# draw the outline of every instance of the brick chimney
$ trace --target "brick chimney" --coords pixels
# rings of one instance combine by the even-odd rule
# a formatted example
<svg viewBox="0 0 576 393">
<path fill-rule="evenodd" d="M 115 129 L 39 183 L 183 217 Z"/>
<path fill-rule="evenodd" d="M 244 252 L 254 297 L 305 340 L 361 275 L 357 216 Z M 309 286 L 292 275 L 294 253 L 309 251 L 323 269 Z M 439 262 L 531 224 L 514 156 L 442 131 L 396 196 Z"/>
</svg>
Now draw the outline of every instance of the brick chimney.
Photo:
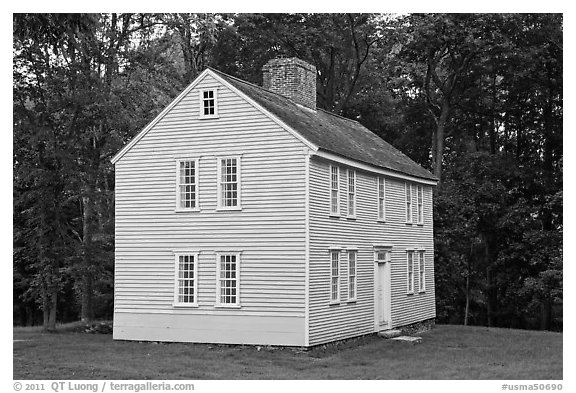
<svg viewBox="0 0 576 393">
<path fill-rule="evenodd" d="M 263 88 L 282 95 L 306 107 L 316 110 L 316 67 L 297 58 L 277 58 L 269 61 L 262 67 L 263 75 Z"/>
</svg>

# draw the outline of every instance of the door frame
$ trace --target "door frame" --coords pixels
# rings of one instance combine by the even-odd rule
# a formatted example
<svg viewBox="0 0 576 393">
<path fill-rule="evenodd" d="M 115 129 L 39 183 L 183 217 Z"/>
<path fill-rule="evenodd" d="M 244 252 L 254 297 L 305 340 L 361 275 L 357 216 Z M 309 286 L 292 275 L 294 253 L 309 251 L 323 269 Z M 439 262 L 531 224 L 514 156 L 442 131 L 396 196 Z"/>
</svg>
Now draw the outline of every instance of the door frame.
<svg viewBox="0 0 576 393">
<path fill-rule="evenodd" d="M 376 332 L 384 330 L 391 329 L 392 325 L 391 310 L 391 251 L 392 253 L 391 247 L 374 247 L 373 251 L 374 265 L 374 331 Z M 380 277 L 379 272 L 380 266 L 384 266 L 384 292 L 383 301 L 386 305 L 385 309 L 385 317 L 388 322 L 384 325 L 379 324 L 379 313 L 378 288 Z M 378 260 L 378 252 L 386 252 L 386 256 L 385 260 Z"/>
</svg>

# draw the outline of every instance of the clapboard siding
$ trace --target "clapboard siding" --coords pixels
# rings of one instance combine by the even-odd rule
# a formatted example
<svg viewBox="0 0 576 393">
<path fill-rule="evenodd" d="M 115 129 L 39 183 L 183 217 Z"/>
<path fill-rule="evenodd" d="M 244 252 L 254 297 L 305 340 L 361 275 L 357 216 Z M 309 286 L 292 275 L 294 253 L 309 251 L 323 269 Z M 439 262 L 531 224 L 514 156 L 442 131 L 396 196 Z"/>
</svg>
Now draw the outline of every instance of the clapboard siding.
<svg viewBox="0 0 576 393">
<path fill-rule="evenodd" d="M 310 210 L 309 325 L 309 343 L 312 345 L 374 332 L 374 262 L 373 245 L 377 243 L 393 245 L 391 256 L 391 315 L 393 327 L 404 325 L 435 317 L 433 261 L 432 206 L 432 188 L 424 185 L 424 225 L 406 224 L 404 205 L 404 180 L 386 177 L 386 222 L 377 222 L 377 177 L 373 174 L 356 170 L 357 209 L 355 219 L 346 218 L 347 210 L 346 166 L 340 165 L 340 218 L 329 217 L 330 188 L 329 183 L 329 161 L 314 157 L 310 162 Z M 341 303 L 330 305 L 330 263 L 329 250 L 330 246 L 357 247 L 357 300 L 351 303 L 347 302 L 347 255 L 342 251 L 340 260 L 341 288 Z M 406 248 L 421 247 L 426 249 L 426 292 L 407 296 L 406 277 Z"/>
<path fill-rule="evenodd" d="M 305 216 L 305 163 L 304 144 L 211 76 L 207 76 L 175 106 L 142 138 L 116 162 L 116 191 L 115 338 L 136 339 L 257 343 L 259 334 L 265 344 L 274 340 L 290 345 L 303 345 L 304 341 L 306 233 Z M 241 250 L 240 275 L 240 309 L 215 308 L 216 251 Z M 174 275 L 174 253 L 177 249 L 198 251 L 198 308 L 173 307 Z M 217 157 L 241 155 L 241 211 L 217 211 Z M 175 212 L 176 162 L 177 158 L 197 158 L 199 162 L 198 178 L 199 212 Z M 198 89 L 218 88 L 219 119 L 199 119 Z M 260 317 L 267 321 L 291 321 L 278 331 L 266 332 L 269 322 L 260 323 Z M 242 326 L 254 323 L 249 332 L 241 332 Z M 217 339 L 213 332 L 226 333 L 226 338 Z M 235 324 L 240 315 L 245 324 Z M 286 339 L 277 339 L 283 333 Z M 180 327 L 173 326 L 176 320 Z"/>
</svg>

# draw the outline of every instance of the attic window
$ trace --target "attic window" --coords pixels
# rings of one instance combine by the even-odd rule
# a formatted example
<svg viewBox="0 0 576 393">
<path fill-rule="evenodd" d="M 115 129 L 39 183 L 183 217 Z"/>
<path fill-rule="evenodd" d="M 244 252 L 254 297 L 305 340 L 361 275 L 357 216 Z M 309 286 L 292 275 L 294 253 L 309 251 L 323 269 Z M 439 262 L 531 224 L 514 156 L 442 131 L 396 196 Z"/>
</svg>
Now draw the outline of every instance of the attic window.
<svg viewBox="0 0 576 393">
<path fill-rule="evenodd" d="M 217 90 L 215 89 L 200 90 L 200 118 L 213 118 L 218 117 L 217 94 Z"/>
</svg>

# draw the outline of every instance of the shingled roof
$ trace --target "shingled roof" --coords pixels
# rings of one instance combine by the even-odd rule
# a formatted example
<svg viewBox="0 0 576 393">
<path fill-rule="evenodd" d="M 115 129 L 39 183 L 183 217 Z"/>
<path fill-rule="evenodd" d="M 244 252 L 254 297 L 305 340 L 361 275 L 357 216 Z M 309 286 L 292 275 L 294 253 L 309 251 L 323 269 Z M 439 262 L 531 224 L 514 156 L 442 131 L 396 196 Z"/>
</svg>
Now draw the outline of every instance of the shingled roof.
<svg viewBox="0 0 576 393">
<path fill-rule="evenodd" d="M 355 120 L 345 118 L 320 109 L 314 111 L 297 104 L 291 100 L 279 94 L 271 92 L 261 87 L 210 68 L 215 73 L 275 116 L 307 140 L 322 150 L 364 163 L 401 173 L 424 179 L 437 181 L 435 176 L 388 143 Z"/>
</svg>

